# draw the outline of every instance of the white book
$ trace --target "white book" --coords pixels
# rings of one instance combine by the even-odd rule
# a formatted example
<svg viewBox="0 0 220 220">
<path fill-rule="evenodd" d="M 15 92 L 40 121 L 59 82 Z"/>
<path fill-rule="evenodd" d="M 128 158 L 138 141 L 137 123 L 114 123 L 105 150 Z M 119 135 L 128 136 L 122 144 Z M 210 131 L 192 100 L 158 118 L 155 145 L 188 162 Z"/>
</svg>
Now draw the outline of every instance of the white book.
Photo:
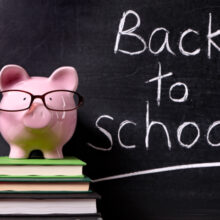
<svg viewBox="0 0 220 220">
<path fill-rule="evenodd" d="M 93 214 L 97 213 L 96 200 L 99 196 L 95 193 L 69 194 L 14 194 L 0 194 L 0 215 L 11 214 L 30 214 L 34 215 L 55 214 Z"/>
<path fill-rule="evenodd" d="M 87 213 L 89 214 L 93 214 L 97 212 L 95 199 L 80 199 L 76 200 L 68 199 L 35 199 L 27 199 L 29 200 L 23 199 L 16 199 L 12 200 L 5 200 L 0 201 L 0 213 L 3 214 L 83 214 Z"/>
</svg>

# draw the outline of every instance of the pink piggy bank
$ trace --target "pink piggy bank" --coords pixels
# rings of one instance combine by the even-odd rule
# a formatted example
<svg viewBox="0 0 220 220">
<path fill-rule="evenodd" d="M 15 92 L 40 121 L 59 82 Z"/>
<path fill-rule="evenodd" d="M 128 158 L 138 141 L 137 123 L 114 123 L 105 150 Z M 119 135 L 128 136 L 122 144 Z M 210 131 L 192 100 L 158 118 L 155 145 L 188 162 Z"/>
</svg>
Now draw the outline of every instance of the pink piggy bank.
<svg viewBox="0 0 220 220">
<path fill-rule="evenodd" d="M 70 139 L 74 132 L 77 120 L 77 113 L 76 109 L 82 104 L 82 98 L 76 91 L 78 84 L 78 78 L 76 70 L 72 67 L 60 67 L 53 72 L 49 78 L 43 77 L 30 77 L 22 67 L 15 65 L 7 65 L 1 70 L 0 81 L 1 92 L 0 115 L 0 130 L 3 137 L 10 144 L 10 158 L 28 158 L 31 151 L 36 150 L 41 150 L 45 158 L 63 158 L 62 147 Z"/>
</svg>

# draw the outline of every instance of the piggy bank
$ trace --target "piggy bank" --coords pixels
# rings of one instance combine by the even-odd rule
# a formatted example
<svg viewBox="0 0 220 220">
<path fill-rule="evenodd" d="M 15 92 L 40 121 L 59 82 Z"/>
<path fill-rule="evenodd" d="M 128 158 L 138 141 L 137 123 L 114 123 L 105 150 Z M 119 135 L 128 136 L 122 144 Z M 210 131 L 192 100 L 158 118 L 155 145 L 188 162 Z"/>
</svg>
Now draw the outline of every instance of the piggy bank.
<svg viewBox="0 0 220 220">
<path fill-rule="evenodd" d="M 0 113 L 0 130 L 3 137 L 10 144 L 10 158 L 28 158 L 31 151 L 36 150 L 40 150 L 43 154 L 44 158 L 63 158 L 62 149 L 64 145 L 72 136 L 76 127 L 77 117 L 77 112 L 76 110 L 82 101 L 80 95 L 74 91 L 76 91 L 78 84 L 78 78 L 76 70 L 72 67 L 61 67 L 57 69 L 48 77 L 30 77 L 24 69 L 17 65 L 7 65 L 1 70 L 0 81 L 1 92 Z"/>
</svg>

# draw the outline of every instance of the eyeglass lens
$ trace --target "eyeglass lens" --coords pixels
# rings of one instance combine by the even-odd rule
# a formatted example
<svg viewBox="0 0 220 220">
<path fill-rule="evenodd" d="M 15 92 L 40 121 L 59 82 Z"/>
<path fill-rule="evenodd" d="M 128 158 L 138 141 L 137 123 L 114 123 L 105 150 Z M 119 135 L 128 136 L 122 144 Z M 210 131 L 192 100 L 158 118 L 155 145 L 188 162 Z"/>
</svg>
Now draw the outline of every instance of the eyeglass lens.
<svg viewBox="0 0 220 220">
<path fill-rule="evenodd" d="M 15 110 L 13 111 L 24 109 L 29 107 L 31 100 L 31 96 L 30 94 L 18 91 L 9 91 L 7 92 L 1 93 L 1 105 L 0 107 L 1 109 L 10 111 L 11 110 Z M 4 95 L 4 99 L 3 97 Z"/>
<path fill-rule="evenodd" d="M 56 91 L 54 92 L 48 93 L 45 97 L 45 104 L 46 104 L 48 108 L 55 110 L 61 110 L 65 111 L 66 110 L 70 110 L 76 108 L 79 104 L 79 96 L 76 94 L 71 92 L 65 91 Z"/>
</svg>

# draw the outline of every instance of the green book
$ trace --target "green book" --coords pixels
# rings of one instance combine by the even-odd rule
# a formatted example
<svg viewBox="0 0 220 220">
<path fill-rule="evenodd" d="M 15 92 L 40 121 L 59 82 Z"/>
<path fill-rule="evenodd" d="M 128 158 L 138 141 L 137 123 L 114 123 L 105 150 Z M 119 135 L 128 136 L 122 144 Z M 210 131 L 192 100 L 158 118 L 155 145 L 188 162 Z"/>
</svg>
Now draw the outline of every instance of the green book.
<svg viewBox="0 0 220 220">
<path fill-rule="evenodd" d="M 22 177 L 31 176 L 43 176 L 47 177 L 62 176 L 79 177 L 83 177 L 82 168 L 87 164 L 75 157 L 69 157 L 62 159 L 13 159 L 6 157 L 0 157 L 0 176 L 24 176 Z"/>
<path fill-rule="evenodd" d="M 49 166 L 60 165 L 68 166 L 69 165 L 80 165 L 85 166 L 86 164 L 86 163 L 82 161 L 75 157 L 68 157 L 61 159 L 12 159 L 6 156 L 2 157 L 0 157 L 0 166 L 3 165 L 45 165 Z"/>
<path fill-rule="evenodd" d="M 85 176 L 84 177 L 68 176 L 69 177 L 65 176 L 0 176 L 0 182 L 91 182 L 91 179 Z"/>
</svg>

